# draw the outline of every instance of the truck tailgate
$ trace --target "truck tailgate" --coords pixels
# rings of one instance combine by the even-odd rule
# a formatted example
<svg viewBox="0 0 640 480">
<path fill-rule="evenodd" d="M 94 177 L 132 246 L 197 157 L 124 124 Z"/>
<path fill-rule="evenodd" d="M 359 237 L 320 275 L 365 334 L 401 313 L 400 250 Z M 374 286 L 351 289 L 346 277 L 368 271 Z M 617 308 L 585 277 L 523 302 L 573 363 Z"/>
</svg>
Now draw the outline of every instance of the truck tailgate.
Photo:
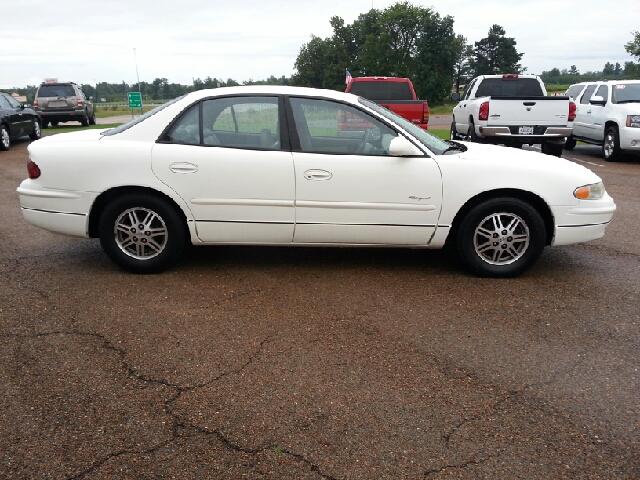
<svg viewBox="0 0 640 480">
<path fill-rule="evenodd" d="M 498 98 L 491 98 L 489 104 L 489 116 L 487 126 L 494 126 L 541 125 L 554 126 L 563 126 L 567 125 L 569 109 L 569 101 L 568 97 L 531 97 L 525 98 L 521 97 L 515 98 L 504 97 Z"/>
<path fill-rule="evenodd" d="M 422 124 L 424 119 L 426 101 L 420 100 L 407 100 L 403 101 L 399 100 L 390 100 L 388 101 L 380 100 L 375 102 L 393 112 L 416 124 Z M 428 118 L 428 105 L 426 108 L 427 120 Z"/>
</svg>

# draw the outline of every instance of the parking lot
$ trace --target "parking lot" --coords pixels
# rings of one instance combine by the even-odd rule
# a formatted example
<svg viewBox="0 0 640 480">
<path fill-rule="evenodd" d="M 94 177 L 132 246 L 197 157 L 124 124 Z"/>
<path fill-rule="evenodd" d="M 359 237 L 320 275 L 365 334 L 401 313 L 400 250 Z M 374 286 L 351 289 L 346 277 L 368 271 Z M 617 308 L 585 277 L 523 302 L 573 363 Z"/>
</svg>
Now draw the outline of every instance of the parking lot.
<svg viewBox="0 0 640 480">
<path fill-rule="evenodd" d="M 22 218 L 16 188 L 26 175 L 27 141 L 17 141 L 8 152 L 0 152 L 0 408 L 0 479 L 128 479 L 132 478 L 229 479 L 640 479 L 640 298 L 640 157 L 617 163 L 603 162 L 599 147 L 580 145 L 564 156 L 597 172 L 619 207 L 604 238 L 587 244 L 547 248 L 534 268 L 519 278 L 506 280 L 481 279 L 468 275 L 448 252 L 404 249 L 221 247 L 192 248 L 172 270 L 160 275 L 138 276 L 122 272 L 108 260 L 97 241 L 63 237 L 29 226 Z"/>
</svg>

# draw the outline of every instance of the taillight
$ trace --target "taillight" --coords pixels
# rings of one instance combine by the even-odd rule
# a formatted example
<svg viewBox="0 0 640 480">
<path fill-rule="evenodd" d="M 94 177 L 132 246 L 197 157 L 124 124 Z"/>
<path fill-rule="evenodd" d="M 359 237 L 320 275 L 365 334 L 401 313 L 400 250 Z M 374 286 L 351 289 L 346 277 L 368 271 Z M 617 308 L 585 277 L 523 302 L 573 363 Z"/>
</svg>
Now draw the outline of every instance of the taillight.
<svg viewBox="0 0 640 480">
<path fill-rule="evenodd" d="M 36 100 L 34 100 L 33 106 L 37 108 L 38 106 L 38 101 Z"/>
<path fill-rule="evenodd" d="M 31 160 L 28 160 L 27 166 L 29 178 L 32 179 L 38 179 L 41 174 L 41 172 L 39 168 L 36 163 Z"/>
<path fill-rule="evenodd" d="M 80 107 L 83 105 L 83 101 L 81 99 L 77 99 L 77 106 Z"/>
<path fill-rule="evenodd" d="M 574 121 L 576 117 L 576 104 L 572 101 L 570 101 L 569 105 L 569 109 L 568 120 L 570 121 Z"/>
<path fill-rule="evenodd" d="M 488 101 L 481 104 L 479 110 L 479 120 L 485 121 L 488 120 L 489 114 L 489 103 Z"/>
<path fill-rule="evenodd" d="M 429 107 L 427 102 L 423 102 L 423 116 L 422 123 L 426 126 L 428 126 L 429 118 Z"/>
<path fill-rule="evenodd" d="M 502 75 L 502 78 L 508 78 L 515 79 L 519 78 L 519 75 L 515 74 L 506 74 Z"/>
</svg>

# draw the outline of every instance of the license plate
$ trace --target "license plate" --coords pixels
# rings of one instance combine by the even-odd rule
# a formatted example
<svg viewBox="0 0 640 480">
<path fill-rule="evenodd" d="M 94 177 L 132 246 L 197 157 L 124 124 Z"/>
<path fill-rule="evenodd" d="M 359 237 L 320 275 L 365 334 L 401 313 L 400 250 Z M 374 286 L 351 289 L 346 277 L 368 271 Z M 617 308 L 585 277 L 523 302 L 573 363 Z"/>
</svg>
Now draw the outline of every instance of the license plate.
<svg viewBox="0 0 640 480">
<path fill-rule="evenodd" d="M 54 107 L 52 108 L 61 107 L 66 107 L 67 104 L 66 101 L 62 100 L 63 101 L 50 101 L 48 104 L 49 107 Z"/>
<path fill-rule="evenodd" d="M 519 129 L 518 133 L 522 135 L 532 135 L 534 130 L 533 126 L 520 126 Z"/>
</svg>

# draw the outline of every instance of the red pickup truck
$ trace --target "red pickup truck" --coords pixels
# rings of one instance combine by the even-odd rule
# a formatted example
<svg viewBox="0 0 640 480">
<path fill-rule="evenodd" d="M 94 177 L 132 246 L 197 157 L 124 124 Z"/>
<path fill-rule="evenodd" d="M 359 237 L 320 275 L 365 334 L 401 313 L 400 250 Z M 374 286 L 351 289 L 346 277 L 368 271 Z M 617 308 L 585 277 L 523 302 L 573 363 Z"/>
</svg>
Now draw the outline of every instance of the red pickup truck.
<svg viewBox="0 0 640 480">
<path fill-rule="evenodd" d="M 429 112 L 428 102 L 425 100 L 418 100 L 411 81 L 407 78 L 389 77 L 357 77 L 350 80 L 345 91 L 368 99 L 392 111 L 424 129 L 428 130 Z"/>
</svg>

